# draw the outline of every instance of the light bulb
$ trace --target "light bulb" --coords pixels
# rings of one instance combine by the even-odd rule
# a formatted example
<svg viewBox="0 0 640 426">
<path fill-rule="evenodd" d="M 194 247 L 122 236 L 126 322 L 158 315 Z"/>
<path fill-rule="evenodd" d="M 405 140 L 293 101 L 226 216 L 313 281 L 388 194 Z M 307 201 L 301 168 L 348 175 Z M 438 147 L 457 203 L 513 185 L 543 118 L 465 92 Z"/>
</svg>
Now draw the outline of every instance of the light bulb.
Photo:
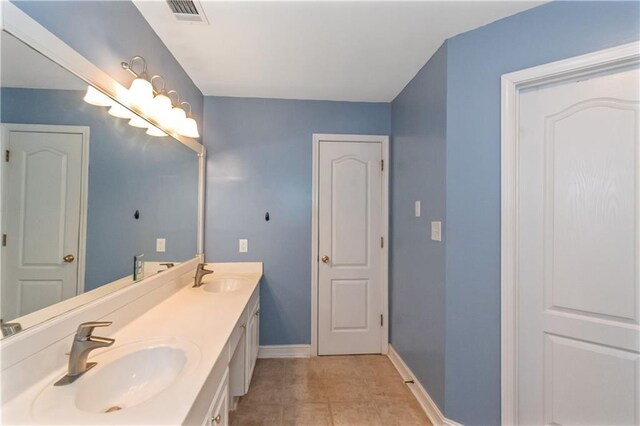
<svg viewBox="0 0 640 426">
<path fill-rule="evenodd" d="M 136 78 L 132 83 L 129 90 L 129 95 L 132 103 L 136 106 L 143 108 L 151 102 L 153 98 L 153 88 L 150 82 L 145 78 L 144 79 L 144 74 L 141 76 Z"/>
<path fill-rule="evenodd" d="M 151 124 L 149 123 L 144 119 L 139 116 L 135 115 L 133 115 L 130 120 L 128 124 L 134 127 L 143 128 L 147 128 L 151 126 Z"/>
<path fill-rule="evenodd" d="M 181 129 L 186 118 L 186 112 L 181 107 L 175 106 L 171 111 L 169 122 L 171 128 L 179 133 Z"/>
<path fill-rule="evenodd" d="M 113 101 L 107 96 L 98 90 L 91 86 L 88 86 L 87 91 L 83 99 L 86 102 L 92 105 L 103 107 L 105 107 L 113 105 Z"/>
<path fill-rule="evenodd" d="M 114 101 L 111 107 L 108 111 L 109 114 L 116 117 L 121 118 L 128 119 L 132 118 L 133 114 L 131 111 L 120 104 L 115 102 Z"/>
<path fill-rule="evenodd" d="M 154 97 L 150 105 L 150 114 L 156 121 L 160 123 L 167 119 L 172 109 L 172 104 L 170 98 L 161 93 Z"/>
<path fill-rule="evenodd" d="M 179 132 L 181 135 L 192 138 L 199 138 L 199 134 L 196 121 L 191 117 L 187 117 L 183 122 Z"/>
<path fill-rule="evenodd" d="M 147 131 L 146 130 L 146 134 L 157 137 L 164 137 L 168 136 L 165 132 L 156 127 L 157 126 L 150 125 Z"/>
</svg>

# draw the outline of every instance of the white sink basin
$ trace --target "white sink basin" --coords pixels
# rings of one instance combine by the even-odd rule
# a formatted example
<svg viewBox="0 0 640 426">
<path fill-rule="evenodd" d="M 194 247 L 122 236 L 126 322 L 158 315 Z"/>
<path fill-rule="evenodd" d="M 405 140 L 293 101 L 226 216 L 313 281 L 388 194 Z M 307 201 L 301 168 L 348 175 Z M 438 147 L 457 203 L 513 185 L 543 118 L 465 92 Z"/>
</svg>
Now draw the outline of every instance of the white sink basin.
<svg viewBox="0 0 640 426">
<path fill-rule="evenodd" d="M 249 280 L 243 277 L 214 277 L 207 280 L 205 279 L 202 287 L 206 292 L 221 293 L 232 292 L 237 291 L 249 284 Z"/>
<path fill-rule="evenodd" d="M 75 404 L 78 409 L 85 411 L 101 413 L 117 411 L 135 406 L 151 398 L 169 386 L 181 372 L 185 365 L 187 360 L 185 352 L 181 349 L 167 346 L 158 346 L 151 348 L 146 348 L 125 355 L 97 369 L 95 374 L 87 378 L 79 385 L 75 400 Z M 113 383 L 107 387 L 105 383 Z"/>
<path fill-rule="evenodd" d="M 174 383 L 183 374 L 199 362 L 200 356 L 199 348 L 191 342 L 170 338 L 149 340 L 126 344 L 103 352 L 95 356 L 89 356 L 89 361 L 96 361 L 98 365 L 86 373 L 72 384 L 55 387 L 52 382 L 44 388 L 32 404 L 32 414 L 34 419 L 43 423 L 55 423 L 58 416 L 62 416 L 66 419 L 81 419 L 96 416 L 116 416 L 153 399 Z"/>
</svg>

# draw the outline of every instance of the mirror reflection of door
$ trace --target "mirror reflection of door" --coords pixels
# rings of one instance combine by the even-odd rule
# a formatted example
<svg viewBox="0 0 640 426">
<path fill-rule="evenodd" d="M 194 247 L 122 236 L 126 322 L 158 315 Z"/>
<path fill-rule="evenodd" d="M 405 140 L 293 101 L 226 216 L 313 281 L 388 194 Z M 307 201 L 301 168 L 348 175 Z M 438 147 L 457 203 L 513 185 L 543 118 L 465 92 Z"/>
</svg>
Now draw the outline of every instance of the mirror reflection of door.
<svg viewBox="0 0 640 426">
<path fill-rule="evenodd" d="M 82 293 L 82 284 L 79 280 L 80 241 L 85 237 L 81 233 L 81 223 L 85 210 L 82 193 L 86 156 L 89 132 L 88 127 L 67 126 L 3 124 L 4 173 L 3 180 L 3 233 L 2 304 L 2 318 L 7 320 L 19 317 Z"/>
</svg>

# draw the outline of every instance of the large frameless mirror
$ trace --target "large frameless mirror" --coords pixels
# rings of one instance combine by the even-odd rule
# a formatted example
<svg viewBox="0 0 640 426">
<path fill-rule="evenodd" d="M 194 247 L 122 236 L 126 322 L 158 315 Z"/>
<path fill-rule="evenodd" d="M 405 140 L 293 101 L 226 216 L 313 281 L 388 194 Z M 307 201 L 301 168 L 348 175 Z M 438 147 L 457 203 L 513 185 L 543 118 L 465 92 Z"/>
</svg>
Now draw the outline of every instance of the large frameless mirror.
<svg viewBox="0 0 640 426">
<path fill-rule="evenodd" d="M 141 119 L 120 105 L 100 106 L 86 102 L 84 97 L 93 92 L 84 81 L 4 30 L 1 34 L 0 113 L 2 152 L 2 252 L 0 313 L 4 335 L 10 335 L 135 282 L 162 272 L 181 262 L 194 258 L 198 252 L 199 158 L 195 151 L 159 130 L 154 137 L 146 128 L 133 127 Z"/>
</svg>

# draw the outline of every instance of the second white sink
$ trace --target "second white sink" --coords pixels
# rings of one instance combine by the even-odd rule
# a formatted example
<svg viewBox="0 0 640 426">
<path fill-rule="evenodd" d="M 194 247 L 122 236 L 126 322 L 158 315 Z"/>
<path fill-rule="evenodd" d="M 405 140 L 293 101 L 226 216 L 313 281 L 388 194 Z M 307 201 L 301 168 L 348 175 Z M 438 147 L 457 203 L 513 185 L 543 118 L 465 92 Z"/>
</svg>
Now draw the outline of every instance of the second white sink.
<svg viewBox="0 0 640 426">
<path fill-rule="evenodd" d="M 246 278 L 240 277 L 214 277 L 209 279 L 205 279 L 202 287 L 206 292 L 220 293 L 233 292 L 241 289 L 251 283 Z"/>
</svg>

